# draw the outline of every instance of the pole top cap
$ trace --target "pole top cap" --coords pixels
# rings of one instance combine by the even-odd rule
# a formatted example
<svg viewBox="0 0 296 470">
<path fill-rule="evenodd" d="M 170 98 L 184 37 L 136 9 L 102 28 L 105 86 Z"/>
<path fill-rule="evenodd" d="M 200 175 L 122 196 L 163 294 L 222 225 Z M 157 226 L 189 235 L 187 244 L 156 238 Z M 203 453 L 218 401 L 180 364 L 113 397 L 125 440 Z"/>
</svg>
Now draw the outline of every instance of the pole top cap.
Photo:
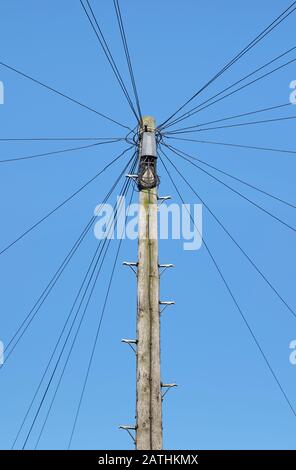
<svg viewBox="0 0 296 470">
<path fill-rule="evenodd" d="M 144 132 L 155 132 L 156 126 L 156 122 L 154 117 L 152 116 L 143 116 L 141 120 L 141 131 Z"/>
</svg>

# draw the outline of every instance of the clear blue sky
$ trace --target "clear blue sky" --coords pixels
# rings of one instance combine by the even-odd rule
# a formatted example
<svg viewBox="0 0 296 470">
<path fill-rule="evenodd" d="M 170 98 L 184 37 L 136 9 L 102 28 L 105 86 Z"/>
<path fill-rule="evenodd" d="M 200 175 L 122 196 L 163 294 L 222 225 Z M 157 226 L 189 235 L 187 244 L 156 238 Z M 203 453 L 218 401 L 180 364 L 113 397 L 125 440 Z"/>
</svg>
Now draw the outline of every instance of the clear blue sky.
<svg viewBox="0 0 296 470">
<path fill-rule="evenodd" d="M 164 403 L 164 446 L 170 449 L 257 449 L 296 449 L 295 418 L 266 366 L 204 248 L 196 252 L 183 251 L 181 241 L 160 242 L 160 261 L 175 263 L 176 268 L 162 276 L 161 298 L 176 300 L 176 306 L 164 314 L 162 321 L 162 377 L 165 382 L 178 382 L 179 388 L 169 393 Z M 286 1 L 171 1 L 167 0 L 144 2 L 129 0 L 121 3 L 143 112 L 154 115 L 160 123 L 289 5 Z M 3 0 L 1 4 L 0 25 L 1 60 L 103 112 L 130 126 L 135 122 L 78 1 Z M 127 241 L 123 245 L 103 326 L 73 442 L 73 448 L 124 449 L 133 447 L 127 435 L 117 429 L 119 424 L 133 424 L 135 409 L 135 363 L 133 353 L 120 342 L 121 338 L 135 336 L 135 277 L 120 266 L 122 261 L 136 259 L 136 242 Z M 74 242 L 120 170 L 119 164 L 1 256 L 0 339 L 7 343 Z M 106 147 L 0 165 L 1 248 L 68 196 L 122 150 L 125 146 L 117 143 Z M 7 364 L 0 372 L 1 403 L 0 408 L 0 448 L 10 448 L 97 243 L 91 235 L 80 249 Z M 204 235 L 285 390 L 295 408 L 296 367 L 289 363 L 289 342 L 296 338 L 296 320 L 204 210 Z M 176 164 L 291 306 L 295 308 L 295 233 L 175 157 Z M 5 84 L 5 104 L 0 106 L 1 138 L 123 136 L 124 130 L 1 67 L 0 78 Z M 295 155 L 179 142 L 178 146 L 222 169 L 295 204 Z M 39 447 L 64 449 L 67 444 L 115 250 L 115 241 L 42 439 Z M 289 102 L 289 83 L 296 78 L 295 63 L 211 108 L 189 122 L 202 122 Z M 208 97 L 295 45 L 295 13 L 213 84 L 202 96 Z M 248 145 L 295 149 L 295 120 L 205 132 L 201 135 L 207 139 Z M 117 62 L 127 80 L 128 76 L 111 0 L 91 2 Z M 75 146 L 72 142 L 0 142 L 1 160 Z M 222 177 L 228 183 L 291 225 L 295 225 L 293 209 Z M 295 111 L 293 106 L 261 115 L 267 118 L 292 116 Z M 161 193 L 177 197 L 161 167 Z M 187 203 L 199 202 L 181 181 L 175 177 Z M 33 448 L 41 421 L 37 422 L 28 445 Z M 26 434 L 27 427 L 17 443 L 20 447 Z"/>
</svg>

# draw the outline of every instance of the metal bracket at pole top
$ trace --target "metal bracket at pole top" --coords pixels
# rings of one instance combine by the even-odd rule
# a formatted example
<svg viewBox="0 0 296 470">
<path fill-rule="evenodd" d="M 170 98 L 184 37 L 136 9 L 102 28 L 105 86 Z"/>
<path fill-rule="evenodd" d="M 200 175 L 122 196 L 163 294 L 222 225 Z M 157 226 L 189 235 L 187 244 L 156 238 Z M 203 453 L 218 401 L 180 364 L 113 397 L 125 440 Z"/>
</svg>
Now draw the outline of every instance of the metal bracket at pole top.
<svg viewBox="0 0 296 470">
<path fill-rule="evenodd" d="M 128 178 L 132 179 L 133 181 L 137 181 L 138 179 L 138 174 L 126 174 L 125 177 Z"/>
</svg>

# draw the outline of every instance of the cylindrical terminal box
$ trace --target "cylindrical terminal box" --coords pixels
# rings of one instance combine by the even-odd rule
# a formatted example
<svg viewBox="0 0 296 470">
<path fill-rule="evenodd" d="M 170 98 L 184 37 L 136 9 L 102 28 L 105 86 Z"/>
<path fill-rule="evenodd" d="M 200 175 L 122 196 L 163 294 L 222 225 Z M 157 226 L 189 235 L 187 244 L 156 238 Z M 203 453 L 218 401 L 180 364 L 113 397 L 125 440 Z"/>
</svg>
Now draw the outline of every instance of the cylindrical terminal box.
<svg viewBox="0 0 296 470">
<path fill-rule="evenodd" d="M 144 132 L 142 136 L 141 151 L 141 157 L 152 157 L 156 158 L 157 157 L 156 148 L 156 144 L 155 133 L 149 132 Z"/>
</svg>

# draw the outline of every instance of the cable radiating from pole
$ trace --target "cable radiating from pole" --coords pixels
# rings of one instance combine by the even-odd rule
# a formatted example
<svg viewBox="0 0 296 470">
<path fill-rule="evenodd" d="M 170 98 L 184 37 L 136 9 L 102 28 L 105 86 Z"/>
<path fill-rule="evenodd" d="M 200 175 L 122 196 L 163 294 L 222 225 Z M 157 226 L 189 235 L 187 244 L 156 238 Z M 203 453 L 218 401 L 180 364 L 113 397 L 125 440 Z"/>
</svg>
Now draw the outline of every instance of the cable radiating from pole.
<svg viewBox="0 0 296 470">
<path fill-rule="evenodd" d="M 213 263 L 222 281 L 233 301 L 244 323 L 252 337 L 264 361 L 277 384 L 281 392 L 293 414 L 296 418 L 296 412 L 291 402 L 275 372 L 271 364 L 263 350 L 257 338 L 250 325 L 229 285 L 220 267 L 214 257 L 203 235 L 203 244 Z M 200 232 L 193 219 L 177 186 L 174 182 L 161 156 L 159 156 L 160 159 L 171 182 L 175 189 L 181 201 L 188 212 L 192 222 L 198 231 L 200 236 L 201 236 Z"/>
<path fill-rule="evenodd" d="M 160 125 L 162 127 L 166 124 L 188 104 L 213 82 L 225 72 L 229 68 L 251 49 L 266 36 L 283 21 L 295 11 L 296 7 L 296 1 L 295 1 L 283 12 L 266 28 L 252 41 L 239 53 L 229 62 L 210 80 L 201 88 L 194 94 L 181 106 Z"/>
<path fill-rule="evenodd" d="M 25 160 L 33 159 L 43 157 L 65 153 L 70 152 L 86 149 L 92 148 L 98 146 L 112 143 L 116 143 L 125 139 L 118 139 L 116 140 L 112 140 L 101 142 L 96 143 L 78 147 L 65 149 L 38 154 L 30 155 L 31 156 L 18 157 L 7 159 L 0 160 L 0 163 L 6 163 Z"/>
<path fill-rule="evenodd" d="M 164 135 L 175 135 L 175 133 L 177 133 L 181 131 L 185 131 L 201 127 L 207 125 L 226 121 L 236 119 L 238 118 L 247 116 L 261 113 L 273 110 L 278 109 L 289 106 L 293 106 L 291 102 L 283 104 L 265 108 L 254 111 L 242 113 L 243 114 L 234 115 L 211 121 L 205 122 L 190 126 L 182 128 L 175 129 L 161 134 Z"/>
<path fill-rule="evenodd" d="M 7 361 L 10 356 L 25 333 L 37 314 L 52 290 L 80 245 L 85 236 L 95 220 L 96 216 L 92 216 L 79 239 L 75 243 L 68 254 L 63 261 L 37 300 L 18 328 L 16 332 L 7 344 L 6 349 L 5 362 L 0 366 L 0 370 Z M 124 174 L 131 160 L 124 166 L 124 167 L 107 194 L 103 202 L 106 202 L 112 194 L 118 183 Z M 7 352 L 9 348 L 12 343 L 16 338 L 24 325 L 26 326 L 9 352 Z M 30 317 L 30 321 L 25 325 L 27 321 Z M 83 238 L 80 240 L 81 236 Z"/>
<path fill-rule="evenodd" d="M 69 96 L 64 93 L 60 92 L 52 87 L 30 76 L 11 66 L 3 62 L 0 62 L 0 66 L 2 66 L 14 72 L 47 89 L 51 91 L 84 108 L 87 109 L 92 112 L 113 123 L 123 128 L 130 130 L 129 126 L 124 125 L 116 120 L 106 115 L 87 105 L 86 105 L 79 101 Z"/>
<path fill-rule="evenodd" d="M 103 320 L 110 292 L 115 270 L 117 263 L 119 255 L 120 250 L 122 245 L 122 237 L 119 242 L 119 243 L 112 270 L 104 301 L 103 307 L 101 313 L 98 326 L 96 333 L 95 338 L 91 352 L 91 355 L 88 364 L 83 384 L 83 387 L 80 396 L 77 409 L 74 420 L 68 445 L 68 451 L 71 446 L 79 415 L 86 387 L 88 381 L 89 375 L 93 360 Z M 131 204 L 132 199 L 134 192 L 134 186 L 133 188 L 129 204 Z"/>
<path fill-rule="evenodd" d="M 11 142 L 34 141 L 97 141 L 118 140 L 126 140 L 126 138 L 120 137 L 37 137 L 33 138 L 0 138 L 0 142 L 5 141 L 3 142 L 8 142 L 13 141 Z M 129 135 L 131 131 L 130 131 L 128 135 Z"/>
<path fill-rule="evenodd" d="M 296 209 L 296 205 L 295 205 L 280 198 L 245 181 L 227 172 L 220 169 L 215 166 L 208 163 L 196 157 L 194 157 L 181 150 L 167 144 L 163 143 L 167 148 L 171 150 L 175 150 L 186 156 L 203 164 L 210 168 L 235 180 L 255 190 L 276 200 L 292 208 Z"/>
<path fill-rule="evenodd" d="M 295 228 L 282 220 L 264 208 L 241 193 L 237 190 L 227 184 L 203 168 L 191 161 L 192 160 L 186 159 L 189 163 L 218 182 L 251 204 L 255 207 L 259 209 L 263 212 L 271 217 L 275 220 L 279 222 L 284 226 L 288 228 L 294 232 L 296 232 L 296 228 Z M 176 150 L 172 150 L 172 147 L 170 150 L 185 159 L 185 157 L 177 153 Z"/>
<path fill-rule="evenodd" d="M 262 271 L 241 246 L 221 221 L 214 213 L 209 206 L 201 196 L 197 192 L 192 186 L 189 182 L 182 174 L 168 156 L 164 153 L 162 149 L 160 150 L 168 160 L 178 174 L 191 190 L 198 198 L 212 216 L 214 219 L 223 230 L 237 247 L 246 258 L 252 266 L 267 284 L 272 290 L 293 316 L 296 319 L 296 313 L 275 287 Z"/>
<path fill-rule="evenodd" d="M 48 383 L 45 391 L 43 395 L 36 413 L 30 427 L 23 445 L 22 448 L 24 450 L 27 443 L 40 411 L 49 390 L 51 384 L 56 372 L 58 366 L 60 362 L 69 338 L 73 328 L 81 307 L 92 281 L 94 277 L 95 273 L 97 267 L 104 249 L 106 242 L 106 238 L 103 242 L 102 247 L 100 251 L 99 250 L 102 240 L 99 244 L 94 254 L 89 268 L 85 276 L 82 285 L 82 289 L 93 263 L 95 262 L 94 266 L 78 308 L 75 316 L 73 320 L 68 334 L 58 358 L 55 366 Z M 70 348 L 64 368 L 58 384 L 58 388 L 60 383 L 75 343 L 88 307 L 90 301 L 101 269 L 106 256 L 109 245 L 111 240 L 109 238 L 109 244 L 108 244 L 102 259 L 99 269 L 97 273 L 85 307 L 73 340 Z M 71 310 L 75 308 L 76 303 L 79 297 L 80 290 L 76 297 Z M 130 182 L 124 182 L 124 189 L 126 186 Z M 97 261 L 94 260 L 97 255 Z M 110 227 L 112 229 L 112 223 Z M 125 192 L 125 189 L 122 191 Z"/>
<path fill-rule="evenodd" d="M 69 331 L 60 353 L 57 361 L 54 368 L 49 381 L 44 392 L 36 413 L 30 427 L 21 450 L 24 450 L 28 441 L 41 409 L 49 390 L 51 384 L 53 380 L 59 364 L 68 342 L 71 333 L 75 325 L 75 322 L 80 311 L 80 308 L 85 297 L 87 293 L 88 288 L 93 278 L 93 271 L 86 288 L 79 306 L 73 320 Z M 72 345 L 73 347 L 77 337 L 84 318 L 85 316 L 86 310 L 84 310 L 84 313 L 80 320 Z M 77 294 L 71 310 L 75 308 L 76 302 L 78 298 Z M 97 261 L 98 263 L 100 256 Z M 91 267 L 93 259 L 90 266 Z M 72 348 L 70 350 L 72 353 Z"/>
<path fill-rule="evenodd" d="M 70 319 L 74 309 L 77 301 L 82 291 L 85 282 L 87 278 L 96 255 L 98 250 L 97 248 L 94 254 L 89 267 L 85 275 L 82 283 L 69 314 L 65 322 L 63 327 L 47 365 L 36 390 L 32 400 L 31 401 L 20 427 L 16 436 L 13 443 L 12 448 L 13 449 L 22 430 L 36 398 L 46 375 L 49 369 L 51 363 L 57 350 L 59 344 L 63 336 L 65 330 Z M 122 176 L 132 159 L 131 159 L 125 167 L 113 185 L 109 192 L 108 192 L 100 206 L 101 208 L 104 203 L 108 200 L 118 183 Z M 96 215 L 91 220 L 93 223 L 96 217 Z M 74 326 L 75 320 L 73 324 Z"/>
<path fill-rule="evenodd" d="M 6 363 L 13 352 L 26 332 L 32 322 L 60 277 L 75 254 L 86 236 L 94 221 L 94 217 L 93 216 L 84 229 L 82 233 L 73 246 L 68 254 L 63 261 L 59 268 L 54 275 L 40 296 L 37 301 L 21 323 L 14 334 L 9 341 L 6 347 L 6 351 L 8 351 L 5 356 L 5 361 L 0 365 L 0 371 Z M 10 346 L 16 338 L 18 339 L 13 345 L 9 351 Z M 38 307 L 35 312 L 34 311 L 38 304 Z M 21 332 L 20 336 L 17 338 L 17 336 Z M 26 325 L 27 319 L 29 321 Z M 24 327 L 23 331 L 20 330 Z"/>
<path fill-rule="evenodd" d="M 61 203 L 49 212 L 43 217 L 34 224 L 28 229 L 20 235 L 13 241 L 0 251 L 0 255 L 5 252 L 19 241 L 39 225 L 45 220 L 49 217 L 73 198 L 78 194 L 103 173 L 107 169 L 123 156 L 126 152 L 132 148 L 132 145 L 122 152 L 119 156 L 114 159 L 109 163 L 93 177 L 90 179 L 77 190 L 69 196 Z"/>
<path fill-rule="evenodd" d="M 225 88 L 221 91 L 215 94 L 198 105 L 193 108 L 183 115 L 166 126 L 161 129 L 165 129 L 170 127 L 194 115 L 220 101 L 242 90 L 268 76 L 269 76 L 296 61 L 296 59 L 293 59 L 281 65 L 262 75 L 222 97 L 216 100 L 211 103 L 212 100 L 221 95 L 235 86 L 241 83 L 278 60 L 288 54 L 292 51 L 296 49 L 296 45 L 288 50 L 254 70 Z"/>
<path fill-rule="evenodd" d="M 263 124 L 270 123 L 287 121 L 296 119 L 296 116 L 290 116 L 288 117 L 283 117 L 264 120 L 246 122 L 242 123 L 230 124 L 229 125 L 217 126 L 206 128 L 201 128 L 193 130 L 182 131 L 174 132 L 173 135 L 189 134 L 194 133 L 213 130 L 219 130 L 229 128 L 234 128 L 247 126 L 259 124 Z"/>
<path fill-rule="evenodd" d="M 139 97 L 138 93 L 134 74 L 130 55 L 127 40 L 121 12 L 119 2 L 118 0 L 113 0 L 114 5 L 117 19 L 121 36 L 126 58 L 130 76 L 137 107 L 138 113 L 140 117 L 141 118 L 142 118 L 142 114 L 141 110 Z"/>
<path fill-rule="evenodd" d="M 107 241 L 108 236 L 103 240 L 103 245 L 100 251 L 96 262 L 95 263 L 93 270 L 83 297 L 78 308 L 78 310 L 74 320 L 74 322 L 79 311 L 87 291 L 94 276 L 99 261 L 104 249 L 105 248 L 105 253 L 102 260 L 94 280 L 93 285 L 86 304 L 83 314 L 81 318 L 65 362 L 53 395 L 47 413 L 36 442 L 35 449 L 36 449 L 42 436 L 45 427 L 59 388 L 67 366 L 74 346 L 84 317 L 86 312 L 94 290 L 97 280 L 102 268 L 111 240 L 109 237 L 108 243 Z M 117 223 L 117 215 L 118 211 L 116 207 L 116 213 L 113 218 L 107 229 L 108 234 L 110 229 L 111 231 L 115 218 L 115 223 Z M 130 184 L 130 180 L 124 183 L 122 193 L 123 195 L 127 191 Z M 95 252 L 92 262 L 90 268 L 98 252 L 99 246 Z M 134 167 L 137 159 L 134 160 L 133 169 Z M 83 283 L 86 281 L 87 277 L 86 275 Z M 105 246 L 107 242 L 107 247 Z M 75 301 L 79 298 L 77 297 Z M 101 245 L 102 239 L 100 243 Z"/>
<path fill-rule="evenodd" d="M 132 111 L 136 118 L 139 123 L 139 117 L 136 112 L 131 99 L 128 92 L 121 75 L 116 64 L 112 54 L 99 25 L 93 10 L 88 0 L 86 0 L 86 4 L 87 4 L 92 16 L 93 20 L 91 18 L 82 0 L 79 0 L 87 17 L 97 38 L 99 41 L 105 55 L 122 90 Z"/>
<path fill-rule="evenodd" d="M 85 8 L 83 8 L 89 20 L 98 39 L 104 52 L 111 67 L 122 89 L 131 108 L 131 109 L 135 116 L 139 124 L 139 117 L 136 112 L 133 104 L 129 94 L 122 77 L 117 66 L 113 56 L 108 45 L 101 28 L 98 23 L 96 16 L 90 4 L 89 0 L 86 0 L 86 2 L 90 11 L 95 24 L 99 30 L 100 36 L 98 34 Z M 80 0 L 81 5 L 83 0 Z"/>
<path fill-rule="evenodd" d="M 256 150 L 272 152 L 290 154 L 296 154 L 296 151 L 292 150 L 279 149 L 275 148 L 266 147 L 254 146 L 238 144 L 221 142 L 204 140 L 200 140 L 185 138 L 181 138 L 170 136 L 166 136 L 167 139 L 171 139 L 180 141 L 193 142 L 197 143 L 214 145 L 231 147 Z"/>
</svg>

